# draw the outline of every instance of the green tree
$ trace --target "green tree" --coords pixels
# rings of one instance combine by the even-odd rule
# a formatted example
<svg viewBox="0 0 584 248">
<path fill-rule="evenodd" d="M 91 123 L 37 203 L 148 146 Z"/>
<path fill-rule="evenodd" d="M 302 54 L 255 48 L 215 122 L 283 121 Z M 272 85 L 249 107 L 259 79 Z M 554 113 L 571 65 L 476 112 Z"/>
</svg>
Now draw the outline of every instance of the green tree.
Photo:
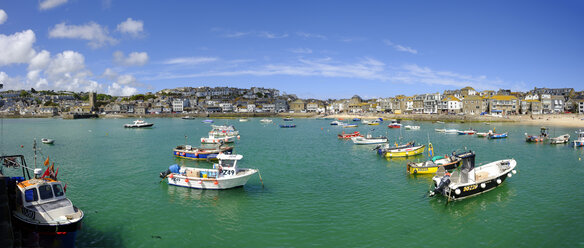
<svg viewBox="0 0 584 248">
<path fill-rule="evenodd" d="M 29 97 L 30 95 L 31 94 L 24 90 L 21 90 L 20 95 L 20 97 L 25 98 L 25 97 Z"/>
</svg>

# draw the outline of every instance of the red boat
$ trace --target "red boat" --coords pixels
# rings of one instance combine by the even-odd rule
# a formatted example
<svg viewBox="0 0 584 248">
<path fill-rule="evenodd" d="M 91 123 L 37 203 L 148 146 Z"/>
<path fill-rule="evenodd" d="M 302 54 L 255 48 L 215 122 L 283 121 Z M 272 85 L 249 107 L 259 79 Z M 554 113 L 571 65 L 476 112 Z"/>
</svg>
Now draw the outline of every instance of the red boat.
<svg viewBox="0 0 584 248">
<path fill-rule="evenodd" d="M 398 123 L 391 123 L 393 124 L 389 124 L 388 127 L 391 128 L 401 128 L 402 126 L 402 124 Z"/>
<path fill-rule="evenodd" d="M 340 134 L 338 134 L 338 138 L 341 139 L 350 139 L 354 137 L 363 137 L 363 135 L 362 135 L 357 131 L 356 131 L 353 133 L 345 133 L 344 131 Z"/>
</svg>

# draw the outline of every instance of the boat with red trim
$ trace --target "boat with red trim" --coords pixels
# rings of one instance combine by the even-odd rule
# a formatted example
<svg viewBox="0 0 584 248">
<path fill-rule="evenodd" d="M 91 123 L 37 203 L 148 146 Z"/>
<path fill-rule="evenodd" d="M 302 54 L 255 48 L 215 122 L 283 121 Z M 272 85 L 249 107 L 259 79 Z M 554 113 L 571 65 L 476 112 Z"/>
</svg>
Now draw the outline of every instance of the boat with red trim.
<svg viewBox="0 0 584 248">
<path fill-rule="evenodd" d="M 173 149 L 173 155 L 177 157 L 182 158 L 198 160 L 206 160 L 215 159 L 219 153 L 231 153 L 234 147 L 224 146 L 221 145 L 217 147 L 208 148 L 198 147 L 193 147 L 190 145 L 180 145 Z"/>
<path fill-rule="evenodd" d="M 356 131 L 352 133 L 345 133 L 344 131 L 340 134 L 338 134 L 338 138 L 341 139 L 350 139 L 354 137 L 363 137 L 363 135 L 358 131 Z"/>
</svg>

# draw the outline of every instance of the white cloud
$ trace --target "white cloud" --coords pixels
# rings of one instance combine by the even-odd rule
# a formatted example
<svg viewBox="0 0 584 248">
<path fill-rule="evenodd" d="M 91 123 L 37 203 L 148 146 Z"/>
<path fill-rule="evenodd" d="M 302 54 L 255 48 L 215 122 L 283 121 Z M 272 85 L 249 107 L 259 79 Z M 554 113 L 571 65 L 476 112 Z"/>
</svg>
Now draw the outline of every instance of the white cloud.
<svg viewBox="0 0 584 248">
<path fill-rule="evenodd" d="M 397 44 L 394 43 L 389 40 L 384 40 L 383 42 L 387 45 L 394 48 L 395 50 L 403 52 L 407 52 L 413 54 L 417 54 L 418 52 L 417 50 L 410 47 L 405 46 Z"/>
<path fill-rule="evenodd" d="M 236 32 L 232 33 L 226 34 L 223 36 L 230 38 L 235 38 L 245 36 L 251 34 L 251 32 Z"/>
<path fill-rule="evenodd" d="M 269 32 L 263 31 L 258 33 L 258 37 L 261 37 L 271 39 L 277 39 L 284 38 L 288 37 L 288 34 L 285 33 L 280 35 Z"/>
<path fill-rule="evenodd" d="M 3 9 L 0 9 L 0 25 L 4 23 L 6 21 L 8 17 L 6 13 Z"/>
<path fill-rule="evenodd" d="M 115 80 L 116 77 L 117 79 L 118 73 L 114 71 L 114 70 L 110 68 L 106 68 L 104 71 L 104 74 L 103 72 L 102 77 L 104 77 L 110 80 Z"/>
<path fill-rule="evenodd" d="M 66 3 L 68 1 L 66 0 L 45 0 L 40 2 L 39 7 L 41 10 L 45 10 L 53 8 Z"/>
<path fill-rule="evenodd" d="M 137 90 L 136 88 L 127 86 L 123 86 L 117 83 L 112 83 L 112 85 L 107 87 L 107 94 L 115 96 L 130 96 L 136 94 Z"/>
<path fill-rule="evenodd" d="M 121 65 L 128 66 L 142 66 L 147 63 L 149 58 L 147 53 L 145 52 L 133 52 L 131 53 L 126 57 L 123 52 L 119 51 L 115 51 L 113 55 L 114 59 L 114 62 Z"/>
<path fill-rule="evenodd" d="M 108 44 L 112 45 L 117 43 L 117 40 L 109 36 L 109 33 L 107 27 L 103 27 L 96 23 L 92 22 L 82 25 L 68 25 L 64 22 L 56 25 L 49 31 L 49 38 L 62 38 L 81 39 L 88 40 L 89 44 L 92 48 L 96 48 L 101 47 Z"/>
<path fill-rule="evenodd" d="M 212 31 L 217 32 L 224 32 L 223 36 L 229 38 L 238 38 L 246 36 L 253 36 L 263 38 L 272 39 L 276 39 L 285 38 L 289 36 L 287 33 L 279 34 L 274 33 L 266 31 L 250 31 L 244 32 L 240 31 L 234 32 L 226 31 L 220 28 L 213 28 Z"/>
<path fill-rule="evenodd" d="M 308 33 L 304 32 L 298 32 L 295 34 L 306 39 L 312 38 L 323 39 L 323 40 L 327 39 L 327 37 L 323 35 L 317 34 Z"/>
<path fill-rule="evenodd" d="M 137 36 L 143 32 L 143 21 L 139 20 L 134 20 L 131 18 L 127 18 L 127 20 L 117 25 L 117 31 L 118 31 L 125 34 L 129 34 L 133 36 Z"/>
<path fill-rule="evenodd" d="M 123 75 L 122 75 L 117 78 L 117 83 L 123 85 L 132 85 L 136 84 L 136 78 L 134 76 L 127 74 Z"/>
<path fill-rule="evenodd" d="M 47 67 L 51 60 L 50 56 L 50 52 L 43 50 L 35 55 L 30 61 L 29 63 L 28 70 L 37 70 L 44 69 Z"/>
<path fill-rule="evenodd" d="M 297 49 L 293 49 L 290 51 L 294 53 L 307 54 L 311 54 L 313 51 L 311 49 L 305 48 L 295 48 Z"/>
<path fill-rule="evenodd" d="M 193 65 L 207 63 L 213 62 L 218 60 L 218 58 L 214 57 L 177 57 L 179 58 L 175 58 L 169 59 L 163 62 L 163 64 L 174 65 Z"/>
<path fill-rule="evenodd" d="M 34 58 L 35 52 L 32 47 L 36 39 L 35 34 L 32 30 L 27 30 L 6 36 L 0 33 L 0 66 L 7 65 L 15 63 L 28 63 L 33 56 Z"/>
<path fill-rule="evenodd" d="M 497 79 L 490 79 L 484 75 L 475 76 L 446 71 L 437 71 L 427 67 L 423 67 L 413 64 L 406 64 L 395 69 L 390 81 L 397 83 L 404 83 L 415 84 L 422 83 L 428 85 L 442 85 L 460 87 L 470 86 L 476 89 L 482 90 L 487 89 L 510 88 L 516 89 L 521 87 L 520 85 L 514 84 Z"/>
</svg>

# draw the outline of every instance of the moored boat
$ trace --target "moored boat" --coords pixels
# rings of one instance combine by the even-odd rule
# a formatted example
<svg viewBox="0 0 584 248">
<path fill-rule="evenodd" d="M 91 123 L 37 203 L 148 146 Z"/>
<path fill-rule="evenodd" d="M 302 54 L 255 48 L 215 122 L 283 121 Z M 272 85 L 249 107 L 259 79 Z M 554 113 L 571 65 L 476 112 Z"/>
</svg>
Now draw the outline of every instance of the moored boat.
<svg viewBox="0 0 584 248">
<path fill-rule="evenodd" d="M 487 137 L 489 133 L 487 132 L 477 132 L 476 135 L 476 137 L 480 137 L 482 138 Z"/>
<path fill-rule="evenodd" d="M 550 139 L 550 143 L 553 144 L 565 144 L 569 142 L 570 136 L 569 134 L 565 134 L 557 137 L 551 138 Z"/>
<path fill-rule="evenodd" d="M 584 146 L 584 131 L 580 130 L 576 132 L 578 135 L 577 139 L 573 141 L 573 146 L 576 147 L 580 147 Z"/>
<path fill-rule="evenodd" d="M 418 145 L 420 146 L 406 147 L 408 148 L 397 149 L 387 150 L 383 151 L 382 155 L 387 158 L 400 157 L 406 157 L 418 155 L 423 153 L 425 149 L 425 145 Z"/>
<path fill-rule="evenodd" d="M 460 163 L 461 159 L 453 152 L 452 156 L 446 155 L 439 155 L 432 157 L 432 159 L 420 163 L 410 162 L 407 164 L 406 171 L 410 174 L 433 174 L 437 172 L 438 168 L 442 167 L 446 170 L 452 170 L 458 167 Z"/>
<path fill-rule="evenodd" d="M 190 116 L 186 115 L 188 116 L 183 116 L 182 119 L 189 120 L 193 120 L 197 118 Z"/>
<path fill-rule="evenodd" d="M 456 132 L 460 135 L 472 135 L 476 134 L 476 130 L 472 130 L 473 129 L 469 130 L 465 130 Z"/>
<path fill-rule="evenodd" d="M 397 142 L 392 146 L 389 144 L 380 145 L 373 149 L 373 150 L 377 150 L 378 154 L 382 155 L 386 152 L 390 150 L 395 150 L 408 148 L 416 146 L 415 145 L 415 141 L 411 141 L 409 142 L 401 145 L 397 144 Z"/>
<path fill-rule="evenodd" d="M 236 138 L 236 136 L 220 136 L 210 135 L 207 137 L 202 137 L 201 139 L 201 143 L 206 144 L 216 144 L 227 143 L 231 143 L 235 142 Z"/>
<path fill-rule="evenodd" d="M 54 140 L 53 139 L 43 138 L 41 140 L 42 143 L 47 144 L 53 144 L 54 142 Z"/>
<path fill-rule="evenodd" d="M 407 125 L 403 127 L 407 130 L 419 130 L 420 128 L 420 126 L 411 125 Z"/>
<path fill-rule="evenodd" d="M 202 123 L 214 123 L 214 120 L 208 119 L 204 120 L 203 119 Z"/>
<path fill-rule="evenodd" d="M 281 127 L 279 128 L 294 128 L 297 126 L 294 124 L 289 124 L 285 125 L 283 124 L 278 125 Z"/>
<path fill-rule="evenodd" d="M 444 133 L 453 134 L 457 134 L 459 130 L 455 129 L 445 129 Z"/>
<path fill-rule="evenodd" d="M 490 139 L 499 139 L 506 138 L 508 137 L 508 133 L 507 132 L 503 133 L 494 133 L 490 131 L 489 132 L 487 137 Z"/>
<path fill-rule="evenodd" d="M 346 123 L 341 126 L 344 128 L 355 128 L 359 126 L 356 124 L 346 124 Z"/>
<path fill-rule="evenodd" d="M 239 122 L 247 122 L 250 120 L 246 118 L 241 118 L 240 117 Z"/>
<path fill-rule="evenodd" d="M 336 121 L 333 121 L 329 124 L 332 125 L 341 125 L 345 123 L 339 121 L 335 120 Z"/>
<path fill-rule="evenodd" d="M 199 160 L 216 159 L 216 156 L 220 153 L 232 153 L 233 147 L 222 146 L 211 148 L 203 148 L 193 147 L 189 145 L 180 145 L 173 149 L 173 153 L 176 157 L 183 158 Z"/>
<path fill-rule="evenodd" d="M 357 137 L 352 137 L 351 139 L 355 145 L 365 145 L 376 144 L 387 143 L 388 141 L 387 137 L 384 136 L 374 137 L 370 134 L 366 134 L 368 135 L 365 137 L 361 136 Z"/>
<path fill-rule="evenodd" d="M 209 133 L 209 135 L 218 136 L 237 136 L 239 135 L 239 131 L 232 125 L 211 125 L 212 129 Z"/>
<path fill-rule="evenodd" d="M 291 117 L 287 117 L 282 119 L 284 120 L 282 121 L 291 121 L 295 120 Z"/>
<path fill-rule="evenodd" d="M 390 124 L 387 126 L 390 128 L 401 128 L 402 126 L 402 124 L 397 120 L 392 120 Z"/>
<path fill-rule="evenodd" d="M 54 165 L 49 166 L 49 158 L 45 162 L 46 170 L 39 168 L 29 168 L 27 165 L 23 155 L 0 156 L 3 167 L 22 167 L 23 177 L 14 177 L 8 182 L 11 183 L 9 189 L 15 190 L 8 195 L 15 196 L 14 204 L 12 210 L 12 223 L 23 231 L 35 233 L 39 243 L 59 243 L 64 246 L 74 246 L 77 231 L 81 229 L 84 214 L 82 210 L 76 207 L 66 195 L 66 187 L 65 183 L 57 179 L 58 169 L 55 172 Z M 34 178 L 30 177 L 29 170 L 33 170 L 34 174 Z"/>
<path fill-rule="evenodd" d="M 338 138 L 341 139 L 350 139 L 354 137 L 361 137 L 364 135 L 361 135 L 359 131 L 356 131 L 352 133 L 345 133 L 344 131 L 340 134 L 338 134 Z"/>
<path fill-rule="evenodd" d="M 533 142 L 537 143 L 538 142 L 542 142 L 547 139 L 548 139 L 548 128 L 542 127 L 540 130 L 540 135 L 527 135 L 529 134 L 525 133 L 526 142 Z"/>
<path fill-rule="evenodd" d="M 435 129 L 436 133 L 437 132 L 445 133 L 446 131 L 446 129 Z"/>
<path fill-rule="evenodd" d="M 434 189 L 428 193 L 431 196 L 438 194 L 445 196 L 448 200 L 459 200 L 487 192 L 497 187 L 503 183 L 507 177 L 511 177 L 516 173 L 515 168 L 517 164 L 514 159 L 507 159 L 495 161 L 475 168 L 475 153 L 471 151 L 466 153 L 457 155 L 461 160 L 460 170 L 456 170 L 451 174 L 442 169 L 438 169 L 437 175 L 433 177 L 433 181 Z"/>
<path fill-rule="evenodd" d="M 152 123 L 148 123 L 142 120 L 138 119 L 139 120 L 135 120 L 132 124 L 125 124 L 124 127 L 127 128 L 140 128 L 151 127 L 155 124 Z"/>
<path fill-rule="evenodd" d="M 266 124 L 274 122 L 273 121 L 273 120 L 265 118 L 263 119 L 261 119 L 260 122 Z"/>
<path fill-rule="evenodd" d="M 212 169 L 190 167 L 180 166 L 176 164 L 170 166 L 168 170 L 160 173 L 161 178 L 167 178 L 169 185 L 200 189 L 227 189 L 244 186 L 252 175 L 256 174 L 258 171 L 257 169 L 241 168 L 238 167 L 238 161 L 244 157 L 238 154 L 217 154 L 218 163 L 214 164 Z"/>
</svg>

